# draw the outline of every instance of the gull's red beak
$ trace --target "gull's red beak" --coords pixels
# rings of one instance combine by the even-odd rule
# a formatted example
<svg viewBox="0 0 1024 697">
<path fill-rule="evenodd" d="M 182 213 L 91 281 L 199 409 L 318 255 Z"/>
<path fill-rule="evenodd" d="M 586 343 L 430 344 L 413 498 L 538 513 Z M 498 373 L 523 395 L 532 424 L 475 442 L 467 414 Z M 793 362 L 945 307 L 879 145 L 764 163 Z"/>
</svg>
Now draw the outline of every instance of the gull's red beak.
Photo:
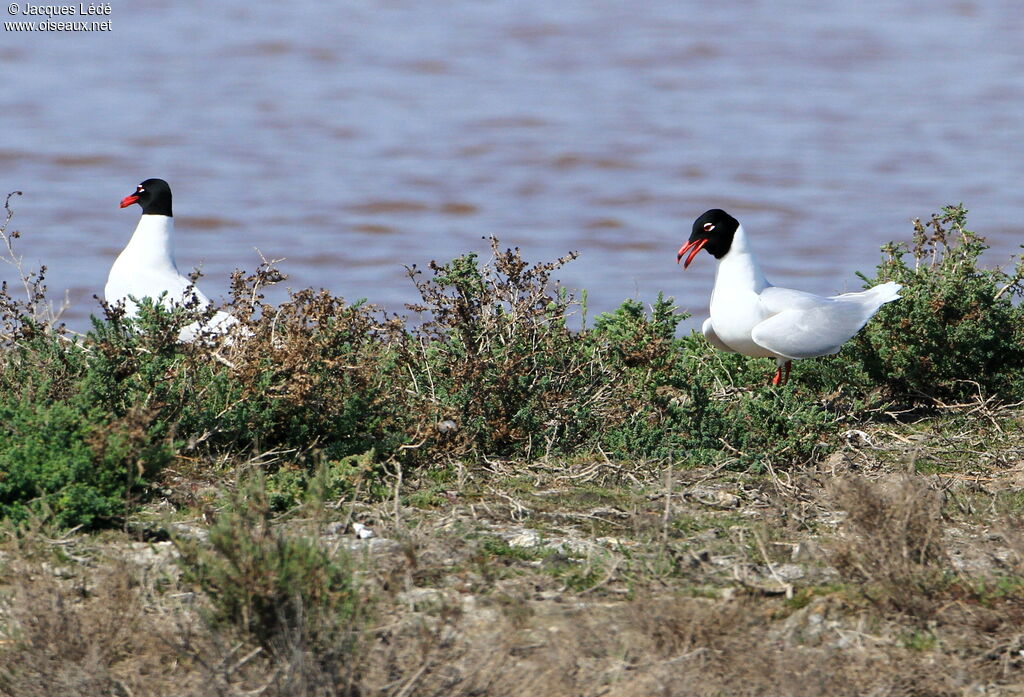
<svg viewBox="0 0 1024 697">
<path fill-rule="evenodd" d="M 681 247 L 677 255 L 677 264 L 681 260 L 685 254 L 689 251 L 689 255 L 684 262 L 684 269 L 688 267 L 694 258 L 710 240 L 707 238 L 689 241 Z"/>
<path fill-rule="evenodd" d="M 131 195 L 124 198 L 120 203 L 120 208 L 124 208 L 129 206 L 137 202 L 139 197 L 136 195 Z"/>
</svg>

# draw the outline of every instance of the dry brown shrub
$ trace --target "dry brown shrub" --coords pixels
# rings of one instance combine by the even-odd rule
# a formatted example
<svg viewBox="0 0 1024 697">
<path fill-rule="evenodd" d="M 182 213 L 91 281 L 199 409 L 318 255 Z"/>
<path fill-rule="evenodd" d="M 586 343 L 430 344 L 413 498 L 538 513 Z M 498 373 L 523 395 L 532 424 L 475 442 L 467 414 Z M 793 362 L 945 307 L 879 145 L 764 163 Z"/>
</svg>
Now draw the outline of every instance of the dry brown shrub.
<svg viewBox="0 0 1024 697">
<path fill-rule="evenodd" d="M 400 406 L 403 385 L 395 383 L 389 344 L 402 325 L 399 320 L 382 318 L 376 306 L 352 304 L 323 290 L 306 289 L 289 293 L 289 299 L 277 306 L 264 301 L 262 289 L 284 278 L 268 261 L 248 277 L 237 271 L 232 280 L 231 312 L 242 324 L 241 338 L 219 338 L 226 343 L 219 348 L 229 371 L 231 385 L 237 385 L 220 416 L 228 445 L 248 437 L 263 449 L 289 445 L 305 452 L 334 443 L 338 455 L 361 453 L 373 447 L 386 451 L 404 438 L 404 418 Z"/>
<path fill-rule="evenodd" d="M 494 613 L 484 623 L 452 615 L 439 622 L 436 618 L 406 619 L 400 627 L 379 633 L 374 651 L 367 655 L 367 674 L 363 686 L 365 695 L 406 695 L 420 697 L 514 697 L 530 695 L 549 695 L 553 697 L 568 697 L 575 693 L 564 665 L 545 659 L 535 660 L 529 643 L 517 634 L 508 620 Z"/>
<path fill-rule="evenodd" d="M 316 291 L 307 289 L 295 292 L 271 314 L 264 314 L 259 321 L 252 325 L 253 335 L 232 350 L 231 360 L 237 367 L 236 377 L 242 384 L 261 385 L 259 378 L 268 368 L 274 370 L 274 379 L 268 389 L 290 403 L 307 404 L 312 400 L 321 400 L 327 385 L 322 381 L 325 376 L 355 375 L 364 383 L 368 377 L 360 373 L 359 354 L 365 350 L 375 348 L 374 341 L 380 337 L 370 306 L 354 307 L 322 290 Z M 262 395 L 262 391 L 245 397 Z"/>
<path fill-rule="evenodd" d="M 697 650 L 718 650 L 723 638 L 738 631 L 752 620 L 758 611 L 756 605 L 743 599 L 725 602 L 698 598 L 656 598 L 640 600 L 630 604 L 627 622 L 630 629 L 643 637 L 649 651 L 662 658 L 671 658 Z"/>
<path fill-rule="evenodd" d="M 949 566 L 942 528 L 942 495 L 919 477 L 902 476 L 897 478 L 877 481 L 854 477 L 837 480 L 828 495 L 833 507 L 847 512 L 842 535 L 832 546 L 831 561 L 843 578 L 860 584 L 866 597 L 882 606 L 924 617 L 933 613 L 939 595 L 948 585 Z"/>
<path fill-rule="evenodd" d="M 954 654 L 945 653 L 937 666 L 935 653 L 903 649 L 893 637 L 880 637 L 859 631 L 860 621 L 853 618 L 840 622 L 844 632 L 828 631 L 811 646 L 790 631 L 782 604 L 751 596 L 740 596 L 732 600 L 688 598 L 652 598 L 633 601 L 611 622 L 607 613 L 596 613 L 589 621 L 581 622 L 575 645 L 567 641 L 562 659 L 566 665 L 589 642 L 589 653 L 601 655 L 604 671 L 576 672 L 576 694 L 601 695 L 608 697 L 726 697 L 764 695 L 795 697 L 886 695 L 961 695 L 966 685 L 981 678 L 969 675 L 969 665 Z"/>
<path fill-rule="evenodd" d="M 829 632 L 815 645 L 805 645 L 788 629 L 781 601 L 741 595 L 731 600 L 679 597 L 645 597 L 613 603 L 576 600 L 549 606 L 517 624 L 481 597 L 475 603 L 456 602 L 431 612 L 412 612 L 395 601 L 368 634 L 364 650 L 342 656 L 345 664 L 330 665 L 320 648 L 304 644 L 301 631 L 282 633 L 274 650 L 264 650 L 241 637 L 198 620 L 201 604 L 176 615 L 159 610 L 167 601 L 138 583 L 145 580 L 124 564 L 104 562 L 91 580 L 59 581 L 40 566 L 20 568 L 4 622 L 13 629 L 0 645 L 0 694 L 21 697 L 98 695 L 238 697 L 256 695 L 271 697 L 572 697 L 580 695 L 610 697 L 732 697 L 737 695 L 832 696 L 950 696 L 1013 679 L 1013 671 L 1000 670 L 998 657 L 980 662 L 984 647 L 963 656 L 940 647 L 926 651 L 905 649 L 884 626 L 861 632 L 856 619 L 847 618 L 845 634 Z M 844 645 L 840 636 L 857 637 Z"/>
<path fill-rule="evenodd" d="M 431 278 L 424 279 L 415 267 L 407 269 L 422 301 L 408 306 L 424 321 L 407 334 L 400 347 L 402 364 L 414 378 L 411 407 L 421 421 L 435 423 L 449 418 L 459 428 L 437 443 L 445 451 L 458 456 L 477 449 L 493 454 L 544 446 L 543 439 L 579 439 L 577 416 L 592 389 L 606 380 L 565 323 L 577 304 L 571 295 L 561 292 L 550 276 L 577 255 L 573 253 L 552 262 L 528 264 L 517 249 L 501 249 L 498 240 L 491 237 L 492 261 L 481 265 L 472 253 L 443 265 L 430 262 Z"/>
<path fill-rule="evenodd" d="M 3 622 L 4 639 L 0 647 L 0 693 L 14 697 L 44 697 L 119 694 L 131 693 L 128 685 L 135 682 L 136 674 L 148 663 L 150 668 L 161 659 L 154 649 L 154 639 L 144 628 L 146 621 L 133 570 L 126 563 L 107 567 L 93 579 L 78 578 L 71 582 L 61 582 L 42 564 L 34 563 L 7 570 L 15 579 Z"/>
</svg>

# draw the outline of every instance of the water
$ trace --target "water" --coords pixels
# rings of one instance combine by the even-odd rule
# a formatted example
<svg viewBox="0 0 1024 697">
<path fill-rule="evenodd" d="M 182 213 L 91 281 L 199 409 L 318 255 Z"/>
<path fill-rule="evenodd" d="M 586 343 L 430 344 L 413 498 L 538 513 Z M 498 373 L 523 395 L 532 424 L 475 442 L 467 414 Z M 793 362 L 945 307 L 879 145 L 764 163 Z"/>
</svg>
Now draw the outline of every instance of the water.
<svg viewBox="0 0 1024 697">
<path fill-rule="evenodd" d="M 481 236 L 493 234 L 538 262 L 578 249 L 581 257 L 558 274 L 565 286 L 589 289 L 591 312 L 610 309 L 629 296 L 648 302 L 663 290 L 700 318 L 705 312 L 715 264 L 704 254 L 684 274 L 674 261 L 695 217 L 709 207 L 723 207 L 745 222 L 773 282 L 822 293 L 859 288 L 854 271 L 873 269 L 882 242 L 909 237 L 909 219 L 964 200 L 973 227 L 989 237 L 997 261 L 1018 250 L 1024 216 L 1024 40 L 1024 15 L 1011 0 L 932 2 L 742 2 L 562 0 L 416 2 L 412 0 L 264 3 L 230 0 L 219 3 L 113 3 L 110 33 L 4 33 L 0 42 L 0 189 L 26 192 L 15 204 L 26 259 L 48 264 L 51 291 L 71 296 L 70 325 L 84 328 L 112 261 L 134 228 L 139 209 L 118 210 L 117 202 L 145 177 L 165 177 L 174 188 L 180 268 L 202 267 L 206 293 L 223 297 L 231 269 L 256 267 L 258 254 L 281 258 L 291 287 L 322 286 L 351 299 L 363 297 L 397 311 L 416 296 L 402 266 L 489 248 Z"/>
</svg>

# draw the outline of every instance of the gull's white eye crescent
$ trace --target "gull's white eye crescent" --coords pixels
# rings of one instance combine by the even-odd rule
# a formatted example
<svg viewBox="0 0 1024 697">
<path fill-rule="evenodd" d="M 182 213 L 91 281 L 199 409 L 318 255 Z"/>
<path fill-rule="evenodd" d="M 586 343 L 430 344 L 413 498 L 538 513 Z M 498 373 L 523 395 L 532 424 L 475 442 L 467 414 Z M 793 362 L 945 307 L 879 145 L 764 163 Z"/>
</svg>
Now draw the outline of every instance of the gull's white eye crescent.
<svg viewBox="0 0 1024 697">
<path fill-rule="evenodd" d="M 715 229 L 715 225 L 709 222 L 704 224 L 703 228 L 705 232 L 709 232 Z"/>
</svg>

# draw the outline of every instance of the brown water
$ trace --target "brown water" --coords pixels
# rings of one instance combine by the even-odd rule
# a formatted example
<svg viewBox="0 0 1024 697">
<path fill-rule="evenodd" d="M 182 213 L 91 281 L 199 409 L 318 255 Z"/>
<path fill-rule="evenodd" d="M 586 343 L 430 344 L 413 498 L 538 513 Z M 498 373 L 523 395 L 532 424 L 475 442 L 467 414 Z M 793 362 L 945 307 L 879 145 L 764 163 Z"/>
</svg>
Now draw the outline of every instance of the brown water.
<svg viewBox="0 0 1024 697">
<path fill-rule="evenodd" d="M 822 293 L 857 288 L 854 271 L 873 269 L 881 242 L 909 236 L 909 219 L 964 200 L 974 228 L 990 236 L 994 258 L 1005 259 L 1024 239 L 1024 12 L 1011 0 L 936 2 L 771 2 L 475 0 L 252 3 L 230 0 L 219 3 L 113 3 L 110 33 L 3 33 L 0 43 L 0 189 L 25 191 L 15 208 L 27 260 L 47 263 L 53 292 L 71 291 L 71 325 L 83 328 L 114 257 L 135 226 L 138 209 L 117 210 L 117 202 L 145 177 L 165 177 L 175 190 L 179 267 L 202 266 L 207 294 L 223 295 L 231 269 L 255 267 L 259 256 L 282 257 L 293 287 L 324 286 L 351 299 L 363 297 L 397 310 L 415 295 L 402 266 L 488 248 L 482 236 L 494 233 L 535 261 L 578 249 L 582 255 L 559 275 L 566 286 L 589 289 L 591 312 L 610 309 L 629 296 L 648 302 L 663 290 L 699 316 L 705 312 L 714 266 L 705 254 L 684 275 L 674 257 L 694 218 L 709 207 L 724 207 L 746 223 L 772 281 Z"/>
</svg>

